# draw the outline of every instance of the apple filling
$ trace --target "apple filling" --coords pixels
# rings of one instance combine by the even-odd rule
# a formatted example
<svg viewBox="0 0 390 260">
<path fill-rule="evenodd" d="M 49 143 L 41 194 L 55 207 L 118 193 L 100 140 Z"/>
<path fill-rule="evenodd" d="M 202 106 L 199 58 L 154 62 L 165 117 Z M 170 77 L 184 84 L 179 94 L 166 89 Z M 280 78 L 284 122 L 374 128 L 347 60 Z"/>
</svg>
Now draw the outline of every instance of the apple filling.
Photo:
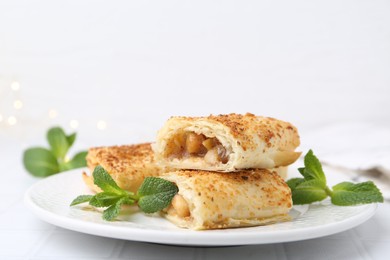
<svg viewBox="0 0 390 260">
<path fill-rule="evenodd" d="M 167 145 L 167 152 L 166 156 L 172 158 L 189 158 L 194 157 L 203 158 L 207 163 L 211 165 L 215 165 L 221 163 L 226 164 L 229 159 L 229 153 L 226 149 L 220 142 L 217 138 L 213 137 L 209 138 L 202 134 L 197 134 L 193 132 L 184 132 L 175 135 L 170 141 Z"/>
<path fill-rule="evenodd" d="M 176 215 L 182 218 L 188 217 L 191 216 L 190 210 L 187 202 L 181 195 L 177 194 L 173 197 L 173 198 L 170 206 L 168 207 L 167 212 L 168 214 L 172 215 Z"/>
</svg>

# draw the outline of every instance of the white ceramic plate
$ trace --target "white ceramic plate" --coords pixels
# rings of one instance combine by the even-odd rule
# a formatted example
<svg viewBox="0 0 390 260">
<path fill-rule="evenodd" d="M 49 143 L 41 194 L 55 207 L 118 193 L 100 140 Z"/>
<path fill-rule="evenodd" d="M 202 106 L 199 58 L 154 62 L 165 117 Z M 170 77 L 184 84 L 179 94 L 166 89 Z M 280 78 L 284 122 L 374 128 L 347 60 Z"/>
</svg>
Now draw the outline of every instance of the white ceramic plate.
<svg viewBox="0 0 390 260">
<path fill-rule="evenodd" d="M 57 226 L 76 231 L 95 235 L 136 241 L 191 246 L 220 246 L 262 244 L 304 240 L 334 234 L 354 227 L 369 219 L 376 211 L 377 205 L 373 204 L 351 207 L 340 207 L 331 205 L 329 201 L 308 206 L 294 207 L 291 213 L 293 221 L 264 226 L 221 230 L 199 231 L 194 231 L 178 228 L 166 220 L 158 216 L 149 216 L 136 211 L 136 207 L 130 208 L 120 215 L 117 221 L 109 222 L 102 220 L 100 212 L 86 204 L 82 204 L 74 207 L 68 207 L 72 200 L 79 195 L 90 193 L 83 183 L 81 175 L 81 168 L 49 177 L 37 182 L 25 194 L 26 205 L 41 219 Z"/>
</svg>

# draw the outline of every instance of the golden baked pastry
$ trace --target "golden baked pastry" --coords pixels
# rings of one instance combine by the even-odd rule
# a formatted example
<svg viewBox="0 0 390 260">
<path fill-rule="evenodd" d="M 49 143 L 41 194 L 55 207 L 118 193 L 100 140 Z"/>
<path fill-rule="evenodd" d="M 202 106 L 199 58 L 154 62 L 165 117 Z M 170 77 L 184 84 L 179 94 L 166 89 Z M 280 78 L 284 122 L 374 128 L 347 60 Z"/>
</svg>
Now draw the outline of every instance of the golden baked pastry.
<svg viewBox="0 0 390 260">
<path fill-rule="evenodd" d="M 288 174 L 288 166 L 279 166 L 281 167 L 272 168 L 274 169 L 270 169 L 268 170 L 276 172 L 280 177 L 282 177 L 283 180 L 287 180 Z"/>
<path fill-rule="evenodd" d="M 195 230 L 212 229 L 263 225 L 282 221 L 286 221 L 290 219 L 288 213 L 292 206 L 292 201 L 291 192 L 289 188 L 282 178 L 275 172 L 264 169 L 253 169 L 231 173 L 227 173 L 192 170 L 182 170 L 166 173 L 159 177 L 175 183 L 178 187 L 178 193 L 173 199 L 170 206 L 162 212 L 165 217 L 178 226 Z"/>
<path fill-rule="evenodd" d="M 203 117 L 171 117 L 160 130 L 157 135 L 157 139 L 153 147 L 157 161 L 163 165 L 178 169 L 194 169 L 230 172 L 250 168 L 265 168 L 270 169 L 281 166 L 286 166 L 297 160 L 301 153 L 294 150 L 301 144 L 297 130 L 292 124 L 272 118 L 257 116 L 248 113 L 244 115 L 232 114 Z"/>
<path fill-rule="evenodd" d="M 133 192 L 136 192 L 146 177 L 151 176 L 158 176 L 163 172 L 163 168 L 159 166 L 155 163 L 153 152 L 150 143 L 144 143 L 142 144 L 115 146 L 101 147 L 90 148 L 86 158 L 88 167 L 91 173 L 97 165 L 101 165 L 111 176 L 121 189 Z M 102 191 L 93 182 L 92 173 L 90 176 L 83 172 L 83 177 L 84 181 L 93 191 L 98 192 Z"/>
</svg>

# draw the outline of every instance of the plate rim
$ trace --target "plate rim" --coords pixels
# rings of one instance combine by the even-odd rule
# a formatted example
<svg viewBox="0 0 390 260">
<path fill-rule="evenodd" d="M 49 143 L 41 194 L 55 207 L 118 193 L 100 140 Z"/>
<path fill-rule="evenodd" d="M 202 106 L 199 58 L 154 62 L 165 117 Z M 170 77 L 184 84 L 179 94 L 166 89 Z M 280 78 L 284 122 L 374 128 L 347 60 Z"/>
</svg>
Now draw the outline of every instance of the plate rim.
<svg viewBox="0 0 390 260">
<path fill-rule="evenodd" d="M 342 232 L 355 227 L 363 223 L 372 217 L 378 209 L 378 203 L 366 204 L 367 209 L 356 215 L 340 221 L 313 227 L 304 227 L 299 229 L 289 230 L 260 231 L 267 236 L 262 236 L 255 232 L 245 232 L 245 228 L 239 228 L 219 230 L 210 230 L 196 231 L 184 229 L 172 230 L 145 229 L 134 227 L 128 227 L 109 225 L 110 221 L 105 224 L 99 223 L 68 217 L 55 213 L 43 208 L 34 202 L 32 195 L 33 191 L 43 182 L 47 182 L 68 175 L 75 175 L 81 172 L 83 168 L 79 168 L 53 175 L 38 181 L 29 187 L 24 194 L 24 203 L 39 219 L 59 227 L 82 233 L 99 236 L 134 241 L 155 243 L 171 245 L 190 246 L 232 246 L 279 243 L 299 241 L 322 237 Z M 234 230 L 234 236 L 228 236 L 229 230 Z M 236 239 L 241 236 L 245 237 L 245 239 Z M 205 243 L 205 236 L 209 237 Z"/>
</svg>

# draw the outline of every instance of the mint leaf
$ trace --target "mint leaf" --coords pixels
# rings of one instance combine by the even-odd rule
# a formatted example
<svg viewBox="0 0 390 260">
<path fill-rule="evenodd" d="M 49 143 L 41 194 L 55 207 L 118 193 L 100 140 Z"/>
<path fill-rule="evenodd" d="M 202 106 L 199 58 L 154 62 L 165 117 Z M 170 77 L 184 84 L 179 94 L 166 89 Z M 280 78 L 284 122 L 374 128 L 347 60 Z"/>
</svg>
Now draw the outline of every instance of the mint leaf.
<svg viewBox="0 0 390 260">
<path fill-rule="evenodd" d="M 101 201 L 97 199 L 96 200 L 96 195 L 92 197 L 89 202 L 89 205 L 99 208 L 102 207 L 108 207 L 104 205 L 103 205 Z"/>
<path fill-rule="evenodd" d="M 25 151 L 23 155 L 23 162 L 25 167 L 28 172 L 35 176 L 40 177 L 44 177 L 49 176 L 58 172 L 59 170 L 59 166 L 57 160 L 50 150 L 43 148 L 38 147 L 36 148 L 30 148 Z"/>
<path fill-rule="evenodd" d="M 124 200 L 123 204 L 131 205 L 135 203 L 137 200 L 138 199 L 134 198 L 135 197 L 130 195 L 126 197 L 122 197 L 124 198 Z"/>
<path fill-rule="evenodd" d="M 51 149 L 39 148 L 31 148 L 26 150 L 23 155 L 23 162 L 25 167 L 28 172 L 35 176 L 44 177 L 60 172 L 76 168 L 85 167 L 86 165 L 86 158 L 87 152 L 85 151 L 77 153 L 70 161 L 66 161 L 66 155 L 69 149 L 73 144 L 76 138 L 76 133 L 73 133 L 67 136 L 60 127 L 54 127 L 49 129 L 46 135 Z"/>
<path fill-rule="evenodd" d="M 122 204 L 124 204 L 125 200 L 125 198 L 121 198 L 116 202 L 105 210 L 104 209 L 103 216 L 102 216 L 104 220 L 111 221 L 117 217 L 119 215 Z"/>
<path fill-rule="evenodd" d="M 324 188 L 323 183 L 321 180 L 310 180 L 308 181 L 304 181 L 299 184 L 292 190 L 292 194 L 293 204 L 300 205 L 305 204 L 309 204 L 315 202 L 324 200 L 328 195 Z"/>
<path fill-rule="evenodd" d="M 54 127 L 50 129 L 49 130 L 47 134 L 47 139 L 51 148 L 51 150 L 55 156 L 61 160 L 65 160 L 64 159 L 70 147 L 66 136 L 63 130 L 59 127 Z"/>
<path fill-rule="evenodd" d="M 110 221 L 114 219 L 119 213 L 122 204 L 133 204 L 138 198 L 134 194 L 134 193 L 123 190 L 119 187 L 104 168 L 100 166 L 96 166 L 94 170 L 93 175 L 94 179 L 94 183 L 100 187 L 103 191 L 93 196 L 89 195 L 82 195 L 77 197 L 71 204 L 71 206 L 81 203 L 89 201 L 89 205 L 96 207 L 101 207 L 106 208 L 103 213 L 103 219 Z"/>
<path fill-rule="evenodd" d="M 317 201 L 321 201 L 331 194 L 331 192 L 328 188 L 326 184 L 326 178 L 324 173 L 322 169 L 322 166 L 317 157 L 314 155 L 312 150 L 308 150 L 310 151 L 305 155 L 304 159 L 304 163 L 305 167 L 301 168 L 298 168 L 298 170 L 304 178 L 294 178 L 286 182 L 290 188 L 292 193 L 293 204 L 301 205 L 302 204 L 309 204 Z"/>
<path fill-rule="evenodd" d="M 177 186 L 173 183 L 169 181 L 160 178 L 154 177 L 147 177 L 142 184 L 137 193 L 137 195 L 139 198 L 138 204 L 142 211 L 146 213 L 152 213 L 156 212 L 165 208 L 170 204 L 173 197 L 177 194 L 178 190 Z"/>
<path fill-rule="evenodd" d="M 378 202 L 383 202 L 384 200 L 380 191 L 373 182 L 365 182 L 356 184 L 348 182 L 343 182 L 332 187 L 333 190 L 329 189 L 326 183 L 326 178 L 319 160 L 314 154 L 312 150 L 308 150 L 310 151 L 305 155 L 304 162 L 305 167 L 301 168 L 298 168 L 298 170 L 304 178 L 294 178 L 286 181 L 292 192 L 293 204 L 308 204 L 325 199 L 327 196 L 331 196 L 331 202 L 336 205 L 345 206 Z"/>
<path fill-rule="evenodd" d="M 95 167 L 94 171 L 93 172 L 94 184 L 101 188 L 103 191 L 108 192 L 114 193 L 120 195 L 126 195 L 126 192 L 121 189 L 115 182 L 109 174 L 103 167 L 99 165 L 100 166 Z"/>
<path fill-rule="evenodd" d="M 87 202 L 91 200 L 94 196 L 92 195 L 80 195 L 71 202 L 70 206 L 72 206 Z"/>
<path fill-rule="evenodd" d="M 348 182 L 343 182 L 336 185 L 332 187 L 333 191 L 333 194 L 331 198 L 332 203 L 336 205 L 343 206 L 348 206 L 360 204 L 364 204 L 378 202 L 383 202 L 384 200 L 382 195 L 380 191 L 373 182 L 369 181 L 368 182 L 358 183 L 356 184 Z"/>
<path fill-rule="evenodd" d="M 116 193 L 104 192 L 103 192 L 96 194 L 94 197 L 94 201 L 97 201 L 99 207 L 107 207 L 115 203 L 119 200 L 125 196 L 121 196 Z"/>
<path fill-rule="evenodd" d="M 291 190 L 293 190 L 300 184 L 305 181 L 303 178 L 291 178 L 293 179 L 289 179 L 287 182 L 287 184 Z"/>
<path fill-rule="evenodd" d="M 78 168 L 87 166 L 86 157 L 88 153 L 87 151 L 81 151 L 83 152 L 79 152 L 75 155 L 74 156 L 69 163 L 72 165 L 72 168 Z"/>
<path fill-rule="evenodd" d="M 305 155 L 304 160 L 305 169 L 299 169 L 300 173 L 303 175 L 306 180 L 315 179 L 320 180 L 324 183 L 326 184 L 326 178 L 322 168 L 322 166 L 320 162 L 316 156 L 314 155 L 312 150 L 308 150 L 310 151 Z"/>
<path fill-rule="evenodd" d="M 76 133 L 72 133 L 74 134 L 71 134 L 67 136 L 66 137 L 68 144 L 68 145 L 70 148 L 73 144 L 76 138 Z"/>
<path fill-rule="evenodd" d="M 140 209 L 146 213 L 153 213 L 165 208 L 170 204 L 173 197 L 177 194 L 178 190 L 177 186 L 173 183 L 157 177 L 146 177 L 136 195 L 134 193 L 123 190 L 119 187 L 104 168 L 98 165 L 94 170 L 93 175 L 95 183 L 104 191 L 93 196 L 89 195 L 82 195 L 73 200 L 71 206 L 79 204 L 88 201 L 91 206 L 107 208 L 103 212 L 102 218 L 105 220 L 110 221 L 116 218 L 120 212 L 122 204 L 127 204 L 131 205 L 137 202 Z"/>
<path fill-rule="evenodd" d="M 87 151 L 83 151 L 78 153 L 70 160 L 71 161 L 60 163 L 59 165 L 60 171 L 65 171 L 69 170 L 83 167 L 87 166 L 86 159 L 85 159 L 87 155 L 88 152 Z"/>
<path fill-rule="evenodd" d="M 304 167 L 300 167 L 302 168 L 298 168 L 298 170 L 301 174 L 303 177 L 305 175 L 305 171 L 304 173 L 305 169 Z"/>
<path fill-rule="evenodd" d="M 67 163 L 70 165 L 71 169 L 79 168 L 87 166 L 86 157 L 88 153 L 87 151 L 83 151 L 78 153 Z"/>
<path fill-rule="evenodd" d="M 73 168 L 72 167 L 70 164 L 66 163 L 59 163 L 59 172 L 67 171 Z"/>
</svg>

